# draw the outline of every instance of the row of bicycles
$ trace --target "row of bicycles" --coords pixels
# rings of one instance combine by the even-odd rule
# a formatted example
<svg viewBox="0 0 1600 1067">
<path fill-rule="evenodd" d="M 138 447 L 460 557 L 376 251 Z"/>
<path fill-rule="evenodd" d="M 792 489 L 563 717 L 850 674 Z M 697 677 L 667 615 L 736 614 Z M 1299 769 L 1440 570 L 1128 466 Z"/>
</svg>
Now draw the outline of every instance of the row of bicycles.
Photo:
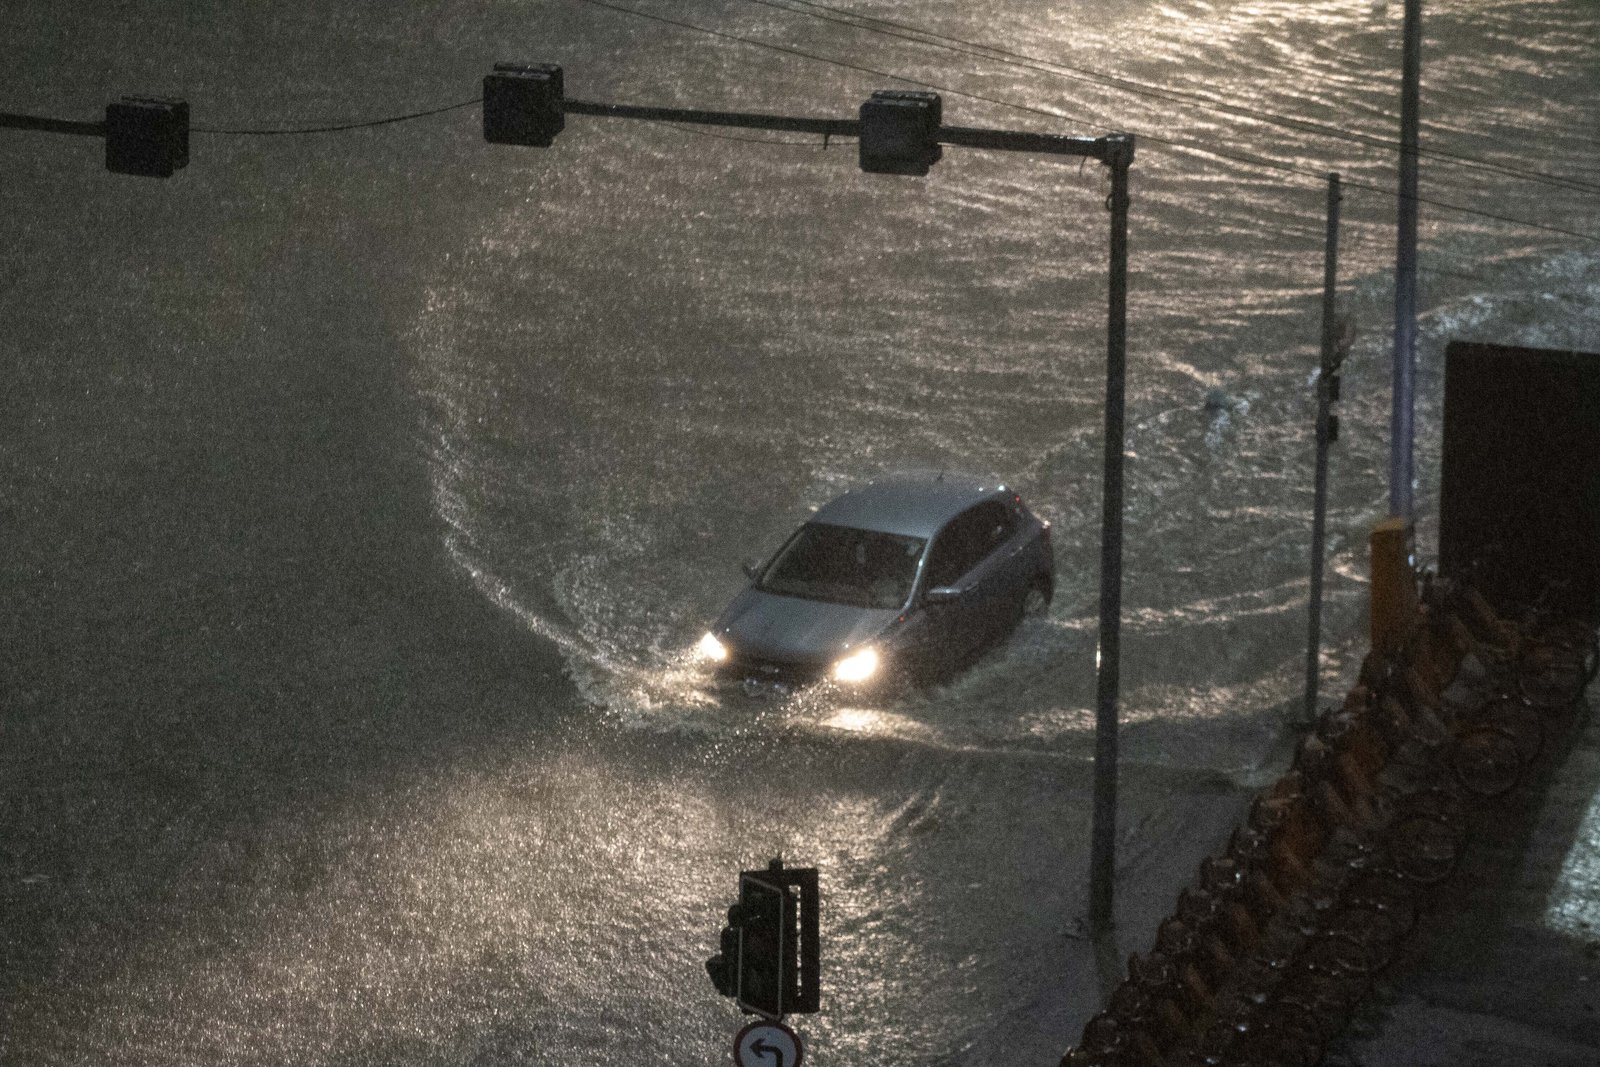
<svg viewBox="0 0 1600 1067">
<path fill-rule="evenodd" d="M 1435 886 L 1450 876 L 1461 857 L 1472 818 L 1516 787 L 1571 724 L 1600 662 L 1594 621 L 1558 610 L 1561 588 L 1554 586 L 1515 618 L 1502 617 L 1468 584 L 1423 578 L 1415 624 L 1397 649 L 1367 657 L 1358 683 L 1340 706 L 1325 711 L 1298 746 L 1290 770 L 1257 797 L 1223 853 L 1207 858 L 1157 931 L 1152 950 L 1129 958 L 1127 975 L 1061 1062 L 1064 1067 L 1099 1065 L 1312 1067 L 1415 925 Z"/>
</svg>

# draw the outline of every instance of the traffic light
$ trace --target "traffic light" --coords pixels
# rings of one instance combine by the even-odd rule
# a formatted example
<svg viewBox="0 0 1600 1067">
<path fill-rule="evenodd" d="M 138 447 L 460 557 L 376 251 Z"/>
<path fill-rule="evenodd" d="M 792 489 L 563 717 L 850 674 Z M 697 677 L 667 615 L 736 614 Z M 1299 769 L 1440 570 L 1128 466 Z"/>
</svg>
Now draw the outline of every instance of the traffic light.
<svg viewBox="0 0 1600 1067">
<path fill-rule="evenodd" d="M 920 176 L 927 175 L 930 166 L 941 158 L 942 150 L 936 140 L 942 120 L 942 102 L 938 93 L 903 90 L 881 90 L 876 92 L 860 107 L 859 164 L 864 172 Z"/>
<path fill-rule="evenodd" d="M 798 930 L 797 904 L 783 886 L 768 881 L 759 874 L 745 872 L 741 876 L 739 909 L 741 913 L 739 963 L 737 974 L 736 1000 L 740 1007 L 771 1018 L 781 1018 L 795 998 L 791 991 L 796 965 Z"/>
<path fill-rule="evenodd" d="M 188 164 L 189 148 L 189 107 L 186 101 L 157 98 L 123 97 L 120 101 L 107 105 L 105 121 L 105 167 L 110 172 L 142 176 L 168 177 Z"/>
<path fill-rule="evenodd" d="M 485 141 L 492 143 L 548 147 L 564 128 L 564 88 L 562 67 L 550 64 L 528 65 L 500 63 L 483 80 L 482 122 Z"/>
<path fill-rule="evenodd" d="M 816 1012 L 819 1004 L 819 910 L 816 868 L 784 868 L 776 858 L 765 871 L 741 871 L 739 902 L 728 909 L 728 925 L 721 933 L 719 954 L 706 961 L 707 973 L 720 994 L 733 997 L 743 1011 L 779 1020 L 786 1014 Z"/>
</svg>

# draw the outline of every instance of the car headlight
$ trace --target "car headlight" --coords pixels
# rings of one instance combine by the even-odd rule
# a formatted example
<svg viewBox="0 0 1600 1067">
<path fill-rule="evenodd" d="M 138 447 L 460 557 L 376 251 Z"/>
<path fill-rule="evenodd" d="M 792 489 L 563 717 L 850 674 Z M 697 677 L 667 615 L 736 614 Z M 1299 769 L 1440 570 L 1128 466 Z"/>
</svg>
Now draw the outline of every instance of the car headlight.
<svg viewBox="0 0 1600 1067">
<path fill-rule="evenodd" d="M 707 631 L 697 644 L 696 649 L 701 657 L 712 662 L 721 662 L 727 660 L 728 654 L 726 646 L 711 633 Z"/>
<path fill-rule="evenodd" d="M 880 655 L 874 647 L 867 646 L 838 661 L 833 667 L 833 676 L 836 681 L 856 683 L 870 679 L 876 672 L 880 664 Z"/>
</svg>

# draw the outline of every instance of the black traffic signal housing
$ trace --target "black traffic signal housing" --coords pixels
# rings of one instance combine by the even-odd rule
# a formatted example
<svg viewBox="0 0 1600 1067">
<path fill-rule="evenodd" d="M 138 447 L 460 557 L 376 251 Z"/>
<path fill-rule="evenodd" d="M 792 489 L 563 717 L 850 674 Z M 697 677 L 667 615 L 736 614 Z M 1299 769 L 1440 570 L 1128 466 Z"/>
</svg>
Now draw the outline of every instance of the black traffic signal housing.
<svg viewBox="0 0 1600 1067">
<path fill-rule="evenodd" d="M 926 176 L 931 165 L 941 158 L 942 150 L 937 141 L 938 131 L 942 121 L 942 102 L 938 93 L 906 90 L 878 90 L 860 107 L 859 164 L 864 172 L 919 176 Z"/>
<path fill-rule="evenodd" d="M 490 143 L 548 147 L 564 128 L 564 85 L 562 67 L 551 64 L 529 65 L 498 63 L 492 72 L 484 78 L 482 114 L 484 140 Z"/>
<path fill-rule="evenodd" d="M 105 167 L 110 172 L 142 176 L 170 177 L 176 170 L 187 166 L 189 158 L 189 107 L 186 101 L 145 97 L 124 97 L 119 101 L 107 105 L 105 120 Z"/>
<path fill-rule="evenodd" d="M 793 1009 L 798 932 L 797 905 L 782 884 L 762 877 L 768 872 L 743 872 L 741 876 L 739 909 L 740 915 L 736 1001 L 741 1008 L 772 1018 L 780 1018 Z"/>
<path fill-rule="evenodd" d="M 720 994 L 734 997 L 741 1010 L 776 1020 L 790 1013 L 809 1013 L 819 1011 L 819 912 L 816 868 L 784 868 L 777 858 L 763 871 L 741 871 L 739 902 L 728 910 L 729 925 L 721 933 L 720 953 L 706 962 L 707 971 Z"/>
</svg>

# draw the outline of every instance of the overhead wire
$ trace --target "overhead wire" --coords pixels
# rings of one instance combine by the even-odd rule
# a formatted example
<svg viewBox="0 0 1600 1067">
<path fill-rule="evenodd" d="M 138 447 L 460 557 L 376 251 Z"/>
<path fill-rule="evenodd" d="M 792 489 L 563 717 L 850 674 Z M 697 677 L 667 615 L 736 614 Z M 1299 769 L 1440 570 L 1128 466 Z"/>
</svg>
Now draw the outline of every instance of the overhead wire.
<svg viewBox="0 0 1600 1067">
<path fill-rule="evenodd" d="M 746 45 L 953 95 L 1050 118 L 1075 122 L 1103 132 L 1124 132 L 1113 127 L 1050 109 L 963 90 L 740 35 L 601 0 L 577 0 L 585 4 Z M 437 107 L 374 119 L 308 126 L 249 128 L 198 126 L 190 128 L 194 134 L 246 136 L 296 136 L 372 128 L 415 120 L 481 104 L 482 96 Z M 1253 155 L 1144 132 L 1137 134 L 1142 139 L 1192 153 L 1207 155 L 1241 164 L 1322 180 L 1324 175 Z M 1523 227 L 1600 243 L 1599 236 L 1419 196 L 1417 201 L 1438 208 Z M 816 142 L 744 137 L 660 123 L 693 134 L 749 143 L 795 147 L 811 147 Z M 1346 186 L 1397 197 L 1394 191 L 1347 178 Z M 806 14 L 767 0 L 749 0 L 797 14 Z M 793 1 L 829 10 L 841 10 L 803 0 Z M 1005 50 L 976 45 L 999 53 Z"/>
<path fill-rule="evenodd" d="M 743 0 L 750 3 L 861 30 L 1079 82 L 1243 118 L 1288 129 L 1335 138 L 1397 152 L 1402 146 L 1398 140 L 1346 129 L 1313 119 L 1248 107 L 1192 91 L 1152 85 L 1145 82 L 940 33 L 898 21 L 860 14 L 813 0 Z M 1600 185 L 1551 173 L 1497 163 L 1440 148 L 1419 146 L 1418 154 L 1460 166 L 1578 192 L 1600 195 Z M 795 5 L 832 13 L 827 15 L 797 9 Z"/>
<path fill-rule="evenodd" d="M 376 119 L 344 122 L 329 125 L 262 128 L 232 128 L 197 126 L 191 127 L 191 133 L 243 136 L 288 136 L 337 132 L 376 127 L 409 121 L 481 104 L 482 96 L 439 107 Z M 659 122 L 653 124 L 718 139 L 758 144 L 815 148 L 820 146 L 820 142 L 770 138 L 759 138 L 713 132 L 679 124 Z"/>
<path fill-rule="evenodd" d="M 345 122 L 334 124 L 314 126 L 263 128 L 231 128 L 191 126 L 190 133 L 242 136 L 288 136 L 337 132 L 391 125 L 462 109 L 482 103 L 482 96 L 435 108 L 375 119 Z"/>
<path fill-rule="evenodd" d="M 1499 222 L 1593 242 L 1600 243 L 1600 234 L 1593 234 L 1500 214 L 1438 200 L 1432 197 L 1416 196 L 1416 202 L 1443 209 Z M 1399 200 L 1400 196 L 1395 190 L 1344 177 L 1342 184 L 1346 187 L 1368 191 Z M 1295 173 L 1305 174 L 1309 172 L 1295 170 Z"/>
<path fill-rule="evenodd" d="M 604 0 L 576 0 L 581 3 L 747 45 L 927 89 L 1058 120 L 1066 119 L 1103 132 L 1125 132 L 1112 127 L 1050 109 L 958 89 L 794 48 L 711 28 Z M 1323 181 L 1326 175 L 1256 156 L 1139 131 L 1138 138 L 1197 154 L 1208 155 L 1251 166 L 1284 172 Z M 1419 195 L 1415 201 L 1438 208 L 1569 237 L 1600 243 L 1600 236 L 1467 207 Z M 1346 180 L 1345 185 L 1394 197 L 1400 196 L 1397 192 L 1364 182 Z"/>
</svg>

